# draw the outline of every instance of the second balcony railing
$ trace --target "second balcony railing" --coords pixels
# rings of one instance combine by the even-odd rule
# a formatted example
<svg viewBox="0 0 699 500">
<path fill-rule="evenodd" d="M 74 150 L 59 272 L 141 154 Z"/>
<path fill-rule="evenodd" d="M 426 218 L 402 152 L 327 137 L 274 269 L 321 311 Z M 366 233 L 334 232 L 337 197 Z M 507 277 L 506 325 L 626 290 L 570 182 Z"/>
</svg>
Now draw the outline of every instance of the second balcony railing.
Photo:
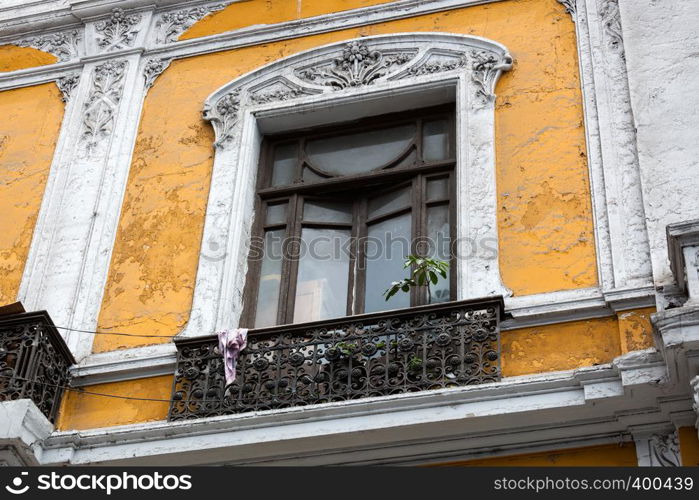
<svg viewBox="0 0 699 500">
<path fill-rule="evenodd" d="M 500 381 L 499 324 L 503 310 L 502 299 L 496 299 L 453 302 L 303 324 L 287 325 L 249 331 L 247 348 L 239 356 L 235 382 L 226 388 L 222 359 L 215 336 L 177 340 L 178 358 L 169 421 L 332 402 Z"/>
</svg>

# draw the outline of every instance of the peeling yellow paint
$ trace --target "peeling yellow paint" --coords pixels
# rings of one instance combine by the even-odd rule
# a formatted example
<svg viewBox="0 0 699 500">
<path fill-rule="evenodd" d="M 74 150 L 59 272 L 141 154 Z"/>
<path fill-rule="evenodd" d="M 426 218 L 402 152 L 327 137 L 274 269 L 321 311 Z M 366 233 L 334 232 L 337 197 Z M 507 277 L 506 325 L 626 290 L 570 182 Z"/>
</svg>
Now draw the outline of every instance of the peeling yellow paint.
<svg viewBox="0 0 699 500">
<path fill-rule="evenodd" d="M 317 46 L 365 35 L 420 31 L 467 33 L 489 38 L 507 45 L 515 59 L 515 67 L 499 82 L 496 115 L 496 146 L 501 270 L 506 285 L 517 295 L 590 286 L 596 284 L 596 270 L 574 24 L 557 0 L 511 0 L 368 26 L 177 60 L 157 80 L 146 97 L 99 323 L 100 329 L 164 335 L 178 334 L 188 321 L 213 157 L 213 131 L 200 117 L 204 100 L 217 88 L 240 75 L 285 56 Z M 97 352 L 153 343 L 153 339 L 98 336 L 93 351 Z"/>
<path fill-rule="evenodd" d="M 61 430 L 77 430 L 122 425 L 133 423 L 153 421 L 166 419 L 169 406 L 168 402 L 119 399 L 71 391 L 65 394 L 63 399 L 57 427 Z M 127 381 L 101 384 L 84 387 L 84 391 L 95 392 L 111 395 L 155 399 L 170 399 L 173 376 L 167 375 L 158 377 Z"/>
<path fill-rule="evenodd" d="M 250 26 L 272 24 L 299 19 L 391 2 L 395 0 L 244 0 L 231 4 L 222 10 L 209 15 L 191 27 L 180 36 L 179 40 L 183 40 L 227 32 Z"/>
<path fill-rule="evenodd" d="M 648 308 L 631 311 L 621 312 L 617 314 L 618 317 L 622 354 L 632 351 L 645 349 L 654 346 L 653 335 L 653 328 L 650 319 L 650 315 L 656 312 L 656 308 Z"/>
<path fill-rule="evenodd" d="M 545 467 L 580 466 L 594 466 L 598 467 L 611 466 L 637 467 L 637 457 L 634 443 L 625 443 L 578 448 L 517 455 L 488 458 L 439 464 L 438 466 L 478 466 L 501 467 L 516 466 Z"/>
<path fill-rule="evenodd" d="M 51 54 L 29 47 L 20 47 L 12 45 L 4 45 L 0 47 L 0 72 L 6 72 L 52 64 L 57 63 L 57 57 Z"/>
<path fill-rule="evenodd" d="M 59 132 L 64 110 L 60 92 L 54 83 L 38 85 L 0 92 L 0 180 L 0 305 L 15 301 L 32 238 L 34 227 L 42 199 Z"/>
<path fill-rule="evenodd" d="M 680 446 L 681 461 L 683 466 L 699 466 L 699 440 L 697 427 L 683 427 L 678 430 L 678 435 Z"/>
<path fill-rule="evenodd" d="M 563 371 L 593 365 L 607 363 L 621 354 L 617 317 L 612 317 L 563 323 L 505 331 L 501 333 L 501 366 L 503 376 L 507 377 L 553 371 Z"/>
</svg>

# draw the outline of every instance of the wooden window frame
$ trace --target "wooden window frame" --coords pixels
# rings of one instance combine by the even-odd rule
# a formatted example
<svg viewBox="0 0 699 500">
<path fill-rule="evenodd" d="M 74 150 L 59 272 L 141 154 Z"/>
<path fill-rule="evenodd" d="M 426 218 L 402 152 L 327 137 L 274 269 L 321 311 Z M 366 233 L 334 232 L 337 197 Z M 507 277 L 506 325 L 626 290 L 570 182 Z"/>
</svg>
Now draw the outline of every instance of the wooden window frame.
<svg viewBox="0 0 699 500">
<path fill-rule="evenodd" d="M 365 245 L 360 243 L 367 238 L 367 201 L 371 196 L 394 191 L 401 185 L 411 187 L 411 207 L 385 213 L 370 222 L 375 223 L 407 212 L 411 212 L 411 253 L 417 253 L 416 239 L 427 236 L 427 207 L 447 204 L 449 208 L 450 262 L 449 280 L 451 301 L 456 300 L 457 276 L 453 238 L 456 234 L 456 174 L 456 134 L 454 105 L 441 106 L 368 118 L 332 126 L 300 130 L 289 133 L 265 136 L 262 145 L 255 200 L 255 217 L 252 234 L 259 242 L 264 242 L 266 231 L 285 228 L 285 235 L 291 246 L 291 255 L 298 255 L 302 228 L 310 226 L 302 220 L 303 204 L 306 199 L 328 199 L 328 195 L 340 193 L 350 197 L 353 190 L 361 188 L 364 196 L 353 204 L 352 222 L 337 224 L 351 230 L 351 247 L 349 269 L 356 269 L 356 260 L 363 261 Z M 298 153 L 295 182 L 301 178 L 305 157 L 304 141 L 374 129 L 381 129 L 413 120 L 416 125 L 415 134 L 409 148 L 397 158 L 367 173 L 328 179 L 320 182 L 291 184 L 286 186 L 271 187 L 274 147 L 296 141 Z M 290 258 L 286 251 L 282 264 L 276 325 L 292 324 L 300 258 Z M 423 161 L 423 123 L 437 119 L 448 119 L 450 159 L 430 162 Z M 254 328 L 255 323 L 262 258 L 252 258 L 252 249 L 249 256 L 241 325 Z M 364 313 L 366 266 L 364 261 L 364 269 L 357 273 L 349 272 L 346 311 L 346 317 Z M 449 180 L 447 198 L 427 201 L 427 179 L 445 177 Z M 267 206 L 288 201 L 286 223 L 266 224 Z M 427 292 L 423 289 L 413 289 L 410 293 L 410 307 L 427 304 Z M 396 164 L 409 155 L 414 148 L 417 156 L 415 166 L 384 170 L 389 165 Z M 323 227 L 332 227 L 334 223 L 319 223 Z"/>
</svg>

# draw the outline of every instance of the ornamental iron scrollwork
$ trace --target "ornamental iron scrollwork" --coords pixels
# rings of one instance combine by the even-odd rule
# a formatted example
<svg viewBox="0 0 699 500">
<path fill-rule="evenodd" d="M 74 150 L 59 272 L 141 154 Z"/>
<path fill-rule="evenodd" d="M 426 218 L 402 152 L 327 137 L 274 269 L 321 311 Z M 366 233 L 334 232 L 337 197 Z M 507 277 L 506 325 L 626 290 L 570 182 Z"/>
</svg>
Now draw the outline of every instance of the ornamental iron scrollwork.
<svg viewBox="0 0 699 500">
<path fill-rule="evenodd" d="M 311 323 L 251 330 L 248 337 L 248 345 L 239 358 L 235 383 L 226 386 L 222 359 L 215 336 L 177 340 L 178 358 L 169 416 L 170 421 L 361 399 L 500 381 L 499 319 L 502 312 L 502 300 L 494 300 L 455 302 Z"/>
<path fill-rule="evenodd" d="M 0 402 L 22 399 L 31 399 L 39 409 L 51 422 L 55 422 L 65 387 L 69 381 L 69 366 L 75 362 L 66 345 L 46 312 L 14 314 L 10 316 L 0 317 Z"/>
</svg>

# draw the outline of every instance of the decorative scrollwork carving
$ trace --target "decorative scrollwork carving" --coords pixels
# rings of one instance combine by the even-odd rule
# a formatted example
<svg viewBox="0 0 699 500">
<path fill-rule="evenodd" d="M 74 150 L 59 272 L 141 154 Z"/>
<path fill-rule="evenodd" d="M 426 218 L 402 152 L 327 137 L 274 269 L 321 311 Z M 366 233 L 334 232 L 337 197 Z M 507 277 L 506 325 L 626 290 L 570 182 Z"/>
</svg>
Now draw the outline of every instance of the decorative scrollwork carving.
<svg viewBox="0 0 699 500">
<path fill-rule="evenodd" d="M 283 90 L 279 89 L 274 91 L 255 93 L 250 96 L 250 101 L 256 104 L 266 104 L 266 103 L 282 101 L 293 99 L 302 96 L 310 94 L 302 89 L 291 89 Z"/>
<path fill-rule="evenodd" d="M 60 405 L 64 386 L 68 385 L 69 377 L 69 366 L 75 362 L 62 339 L 45 313 L 27 313 L 11 316 L 0 320 L 0 401 L 8 401 L 26 398 L 33 400 L 39 409 L 50 421 L 54 422 Z"/>
<path fill-rule="evenodd" d="M 214 337 L 177 341 L 178 361 L 169 420 L 175 420 L 317 404 L 498 381 L 500 377 L 499 358 L 499 320 L 501 304 L 497 301 L 482 302 L 460 302 L 375 314 L 355 320 L 351 317 L 334 320 L 308 328 L 301 325 L 275 327 L 249 333 L 247 346 L 238 360 L 236 381 L 226 388 L 222 359 Z"/>
<path fill-rule="evenodd" d="M 399 67 L 407 63 L 413 58 L 415 54 L 405 53 L 386 55 L 380 50 L 373 50 L 360 41 L 355 40 L 346 44 L 340 56 L 334 59 L 329 67 L 325 66 L 307 68 L 297 72 L 297 76 L 303 80 L 320 85 L 327 86 L 337 90 L 371 84 L 377 79 L 386 75 L 390 67 Z"/>
<path fill-rule="evenodd" d="M 651 465 L 656 466 L 680 466 L 680 459 L 679 442 L 677 432 L 673 432 L 666 435 L 654 434 L 649 441 L 651 456 Z"/>
<path fill-rule="evenodd" d="M 599 12 L 603 25 L 603 30 L 606 43 L 609 48 L 615 51 L 623 52 L 623 39 L 620 15 L 619 8 L 617 0 L 602 0 L 599 8 Z"/>
<path fill-rule="evenodd" d="M 111 133 L 114 123 L 116 109 L 121 99 L 124 85 L 125 74 L 128 62 L 122 60 L 105 62 L 96 67 L 93 73 L 92 86 L 90 93 L 84 105 L 84 114 L 82 130 L 80 139 L 84 154 L 89 157 L 98 150 L 101 144 Z"/>
<path fill-rule="evenodd" d="M 156 43 L 161 44 L 176 42 L 180 35 L 191 26 L 209 14 L 216 11 L 221 10 L 227 5 L 220 3 L 217 4 L 180 10 L 163 14 L 158 21 L 155 28 L 157 32 L 156 39 Z"/>
<path fill-rule="evenodd" d="M 62 94 L 62 98 L 65 103 L 69 101 L 73 91 L 79 83 L 80 79 L 80 73 L 75 74 L 66 76 L 57 79 L 56 83 Z"/>
<path fill-rule="evenodd" d="M 138 32 L 136 28 L 140 23 L 142 18 L 141 14 L 136 13 L 132 14 L 126 14 L 123 9 L 117 7 L 113 9 L 109 18 L 105 20 L 97 22 L 94 27 L 97 32 L 98 45 L 102 50 L 106 51 L 122 49 L 128 47 L 133 46 Z"/>
<path fill-rule="evenodd" d="M 407 74 L 411 76 L 419 76 L 456 70 L 467 65 L 467 60 L 464 56 L 458 59 L 453 59 L 446 61 L 440 61 L 430 62 L 412 67 L 407 70 Z"/>
<path fill-rule="evenodd" d="M 512 58 L 508 55 L 499 58 L 494 52 L 483 51 L 471 51 L 472 63 L 472 80 L 476 86 L 476 96 L 483 106 L 494 99 L 493 89 L 496 78 L 500 71 L 509 70 L 512 66 Z"/>
<path fill-rule="evenodd" d="M 145 86 L 146 89 L 151 88 L 156 78 L 168 67 L 172 61 L 172 58 L 157 58 L 155 59 L 151 59 L 146 62 L 144 66 L 144 70 Z"/>
<path fill-rule="evenodd" d="M 566 12 L 572 16 L 573 21 L 575 21 L 576 7 L 576 0 L 556 0 L 560 3 L 565 7 Z"/>
<path fill-rule="evenodd" d="M 79 57 L 78 46 L 81 36 L 81 32 L 76 29 L 66 31 L 43 35 L 26 38 L 15 43 L 19 46 L 35 48 L 42 51 L 51 53 L 57 57 L 60 62 L 70 61 Z"/>
<path fill-rule="evenodd" d="M 213 107 L 205 106 L 203 114 L 204 119 L 211 121 L 213 125 L 217 130 L 217 135 L 218 139 L 214 145 L 220 147 L 224 146 L 232 139 L 233 131 L 238 119 L 238 113 L 240 106 L 240 90 L 229 93 L 222 97 Z"/>
</svg>

